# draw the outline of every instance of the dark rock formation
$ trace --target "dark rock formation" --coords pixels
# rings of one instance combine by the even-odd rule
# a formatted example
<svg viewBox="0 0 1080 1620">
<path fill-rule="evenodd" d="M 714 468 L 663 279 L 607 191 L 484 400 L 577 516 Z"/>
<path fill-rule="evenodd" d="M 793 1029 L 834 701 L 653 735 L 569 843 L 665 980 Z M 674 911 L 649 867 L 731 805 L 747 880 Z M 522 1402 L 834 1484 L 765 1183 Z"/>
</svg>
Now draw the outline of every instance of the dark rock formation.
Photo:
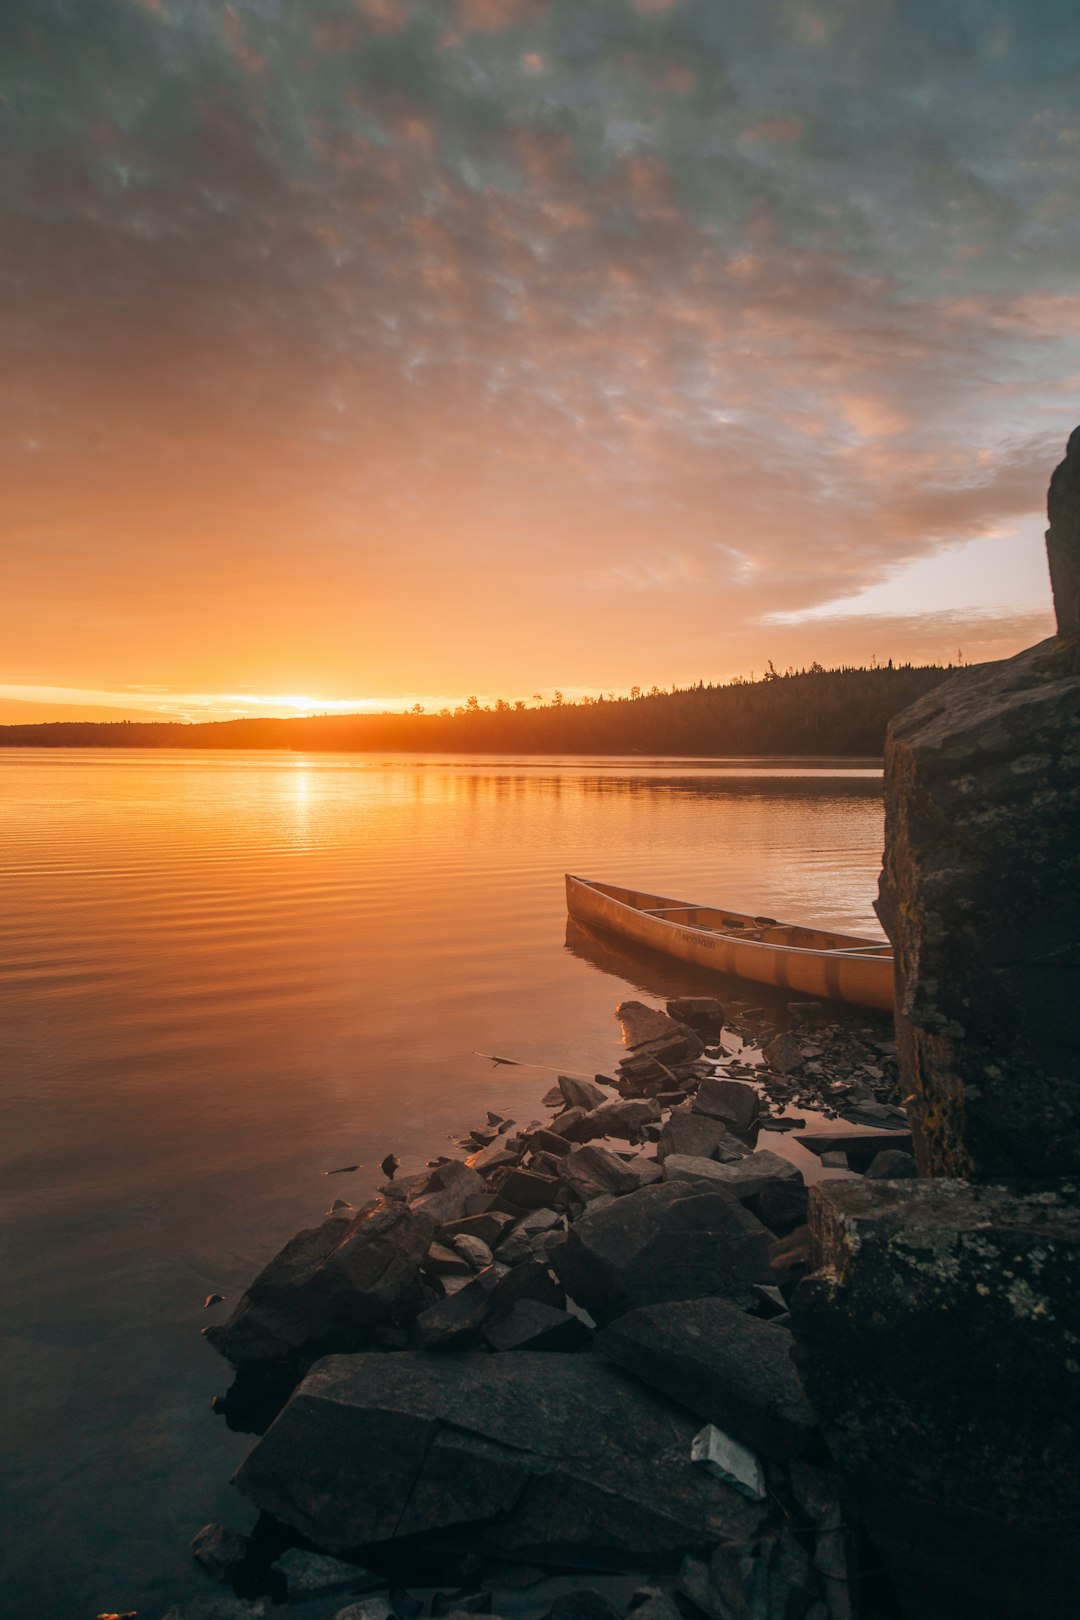
<svg viewBox="0 0 1080 1620">
<path fill-rule="evenodd" d="M 871 1182 L 829 1182 L 810 1189 L 815 1272 L 798 1286 L 792 1302 L 797 1362 L 833 1453 L 892 1577 L 909 1620 L 1062 1619 L 1074 1610 L 1075 1528 L 1080 1518 L 1080 1196 L 1077 1189 L 1023 1193 L 946 1181 Z"/>
<path fill-rule="evenodd" d="M 1076 832 L 1080 815 L 1080 429 L 1051 482 L 1048 544 L 1060 634 L 1010 660 L 961 672 L 902 713 L 891 725 L 886 750 L 886 854 L 877 911 L 897 953 L 897 1046 L 921 1172 L 981 1179 L 1067 1175 L 1080 1173 L 1080 1067 L 1076 1062 L 1076 1004 L 1080 988 L 1080 863 Z"/>
<path fill-rule="evenodd" d="M 628 1313 L 599 1332 L 595 1341 L 603 1353 L 652 1386 L 762 1455 L 784 1459 L 805 1449 L 817 1421 L 802 1391 L 791 1353 L 791 1332 L 747 1315 L 740 1308 L 722 1299 L 699 1299 L 644 1308 Z"/>
<path fill-rule="evenodd" d="M 572 1225 L 563 1244 L 551 1251 L 552 1266 L 571 1297 L 599 1323 L 606 1323 L 636 1307 L 674 1300 L 720 1296 L 750 1305 L 755 1304 L 754 1284 L 774 1282 L 769 1261 L 771 1234 L 726 1191 L 703 1190 L 700 1183 L 672 1183 L 646 1187 L 592 1213 L 587 1212 Z"/>
<path fill-rule="evenodd" d="M 350 1220 L 337 1218 L 298 1233 L 255 1279 L 226 1323 L 207 1329 L 205 1337 L 235 1368 L 275 1362 L 298 1366 L 327 1351 L 356 1349 L 368 1343 L 373 1328 L 419 1308 L 422 1300 L 419 1283 L 420 1268 L 435 1233 L 435 1219 L 377 1199 Z"/>
<path fill-rule="evenodd" d="M 1065 458 L 1053 472 L 1048 493 L 1048 514 L 1050 526 L 1046 534 L 1047 552 L 1059 637 L 1080 638 L 1080 428 L 1076 428 L 1068 441 Z"/>
<path fill-rule="evenodd" d="M 524 1353 L 504 1356 L 359 1355 L 327 1358 L 315 1367 L 236 1475 L 236 1484 L 258 1505 L 326 1551 L 357 1549 L 420 1534 L 472 1527 L 477 1547 L 493 1555 L 574 1565 L 637 1565 L 642 1558 L 749 1537 L 764 1515 L 762 1510 L 692 1465 L 688 1457 L 696 1422 L 595 1356 Z"/>
</svg>

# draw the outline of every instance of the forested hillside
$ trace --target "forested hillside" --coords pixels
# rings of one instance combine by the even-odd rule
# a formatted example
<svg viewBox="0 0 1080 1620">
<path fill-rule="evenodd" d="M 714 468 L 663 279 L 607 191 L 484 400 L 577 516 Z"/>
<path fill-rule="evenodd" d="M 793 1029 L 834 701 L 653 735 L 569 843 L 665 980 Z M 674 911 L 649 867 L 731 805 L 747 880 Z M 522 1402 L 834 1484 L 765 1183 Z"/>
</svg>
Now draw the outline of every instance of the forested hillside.
<svg viewBox="0 0 1080 1620">
<path fill-rule="evenodd" d="M 648 692 L 567 702 L 557 693 L 551 702 L 531 705 L 499 699 L 489 706 L 472 699 L 454 710 L 302 718 L 283 720 L 255 718 L 213 723 L 84 723 L 76 721 L 0 727 L 0 746 L 253 748 L 302 750 L 721 755 L 815 754 L 874 755 L 881 753 L 888 719 L 949 675 L 949 667 L 815 668 L 769 674 L 758 680 Z"/>
</svg>

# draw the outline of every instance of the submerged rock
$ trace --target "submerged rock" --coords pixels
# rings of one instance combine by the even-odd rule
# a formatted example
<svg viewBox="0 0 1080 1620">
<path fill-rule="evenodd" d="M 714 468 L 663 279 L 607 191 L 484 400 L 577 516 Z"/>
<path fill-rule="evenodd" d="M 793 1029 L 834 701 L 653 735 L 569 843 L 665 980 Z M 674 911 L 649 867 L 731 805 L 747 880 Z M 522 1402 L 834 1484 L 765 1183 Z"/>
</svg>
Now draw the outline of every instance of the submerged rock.
<svg viewBox="0 0 1080 1620">
<path fill-rule="evenodd" d="M 595 1335 L 597 1347 L 606 1355 L 695 1414 L 715 1424 L 752 1450 L 781 1460 L 805 1450 L 817 1422 L 804 1393 L 791 1354 L 791 1332 L 749 1315 L 724 1299 L 694 1299 L 637 1309 L 621 1317 Z"/>
<path fill-rule="evenodd" d="M 645 1187 L 596 1212 L 587 1212 L 572 1225 L 563 1244 L 550 1253 L 554 1270 L 572 1298 L 599 1323 L 606 1323 L 636 1307 L 674 1300 L 719 1296 L 754 1304 L 753 1284 L 774 1282 L 768 1259 L 772 1234 L 726 1191 L 702 1190 L 700 1184 L 669 1183 Z"/>
<path fill-rule="evenodd" d="M 573 1565 L 595 1559 L 614 1566 L 750 1534 L 761 1521 L 761 1510 L 692 1466 L 689 1457 L 695 1426 L 660 1397 L 634 1384 L 597 1357 L 523 1353 L 506 1356 L 361 1355 L 328 1358 L 315 1367 L 236 1475 L 236 1483 L 258 1506 L 328 1551 L 367 1546 L 470 1525 L 478 1549 L 499 1556 Z"/>
</svg>

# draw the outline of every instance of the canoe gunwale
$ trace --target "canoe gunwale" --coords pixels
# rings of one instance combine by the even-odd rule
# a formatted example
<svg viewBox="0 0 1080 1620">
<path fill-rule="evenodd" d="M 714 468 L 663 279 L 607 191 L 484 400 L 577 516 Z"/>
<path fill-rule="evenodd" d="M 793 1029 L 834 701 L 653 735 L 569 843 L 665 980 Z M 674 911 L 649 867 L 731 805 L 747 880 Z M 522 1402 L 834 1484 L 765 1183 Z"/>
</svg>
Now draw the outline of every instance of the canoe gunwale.
<svg viewBox="0 0 1080 1620">
<path fill-rule="evenodd" d="M 568 880 L 598 895 L 609 905 L 614 905 L 634 916 L 647 917 L 659 927 L 681 933 L 692 932 L 708 939 L 724 939 L 745 948 L 769 953 L 826 958 L 842 955 L 849 960 L 879 962 L 890 958 L 883 958 L 880 953 L 893 950 L 888 941 L 877 944 L 868 939 L 862 942 L 867 950 L 861 951 L 858 946 L 826 948 L 789 945 L 741 937 L 737 932 L 669 921 L 656 910 L 636 907 L 607 893 L 597 883 L 566 874 Z M 662 910 L 688 910 L 711 909 L 692 902 L 679 902 Z"/>
</svg>

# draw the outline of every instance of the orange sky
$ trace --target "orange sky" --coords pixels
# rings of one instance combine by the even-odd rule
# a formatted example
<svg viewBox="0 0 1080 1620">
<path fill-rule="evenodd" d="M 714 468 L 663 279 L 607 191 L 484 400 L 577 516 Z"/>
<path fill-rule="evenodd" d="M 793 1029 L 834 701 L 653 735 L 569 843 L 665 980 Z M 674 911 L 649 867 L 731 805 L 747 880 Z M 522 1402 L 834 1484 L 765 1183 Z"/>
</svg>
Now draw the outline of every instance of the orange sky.
<svg viewBox="0 0 1080 1620">
<path fill-rule="evenodd" d="M 3 446 L 0 552 L 0 719 L 294 712 L 304 704 L 386 707 L 666 685 L 809 662 L 1003 657 L 1052 629 L 1041 535 L 1045 485 L 1079 413 L 1080 303 L 1076 266 L 1080 125 L 1064 88 L 1052 7 L 1040 29 L 1017 5 L 986 0 L 978 27 L 944 20 L 936 7 L 866 8 L 856 26 L 842 0 L 790 5 L 526 4 L 276 4 L 114 0 L 51 20 L 17 0 L 0 104 L 19 132 L 0 171 L 7 220 L 0 269 L 8 358 L 0 375 Z"/>
</svg>

